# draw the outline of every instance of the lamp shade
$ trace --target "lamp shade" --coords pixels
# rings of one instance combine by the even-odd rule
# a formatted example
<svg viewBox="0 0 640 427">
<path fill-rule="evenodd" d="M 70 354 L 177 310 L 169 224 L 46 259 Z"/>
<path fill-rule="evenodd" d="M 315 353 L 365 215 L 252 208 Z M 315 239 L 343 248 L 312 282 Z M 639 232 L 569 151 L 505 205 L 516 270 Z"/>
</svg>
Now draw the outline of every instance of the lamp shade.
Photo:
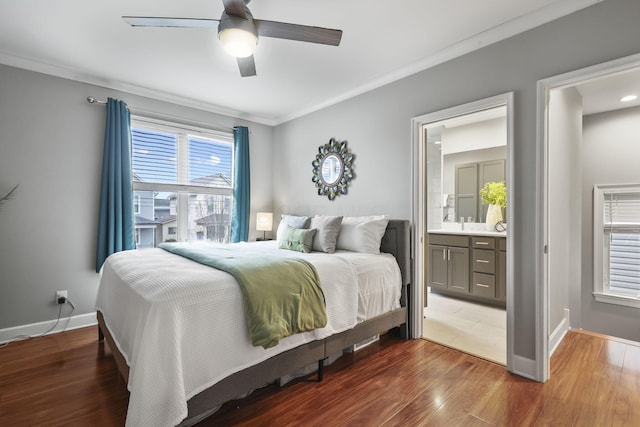
<svg viewBox="0 0 640 427">
<path fill-rule="evenodd" d="M 272 231 L 273 214 L 269 212 L 257 212 L 256 231 Z"/>
</svg>

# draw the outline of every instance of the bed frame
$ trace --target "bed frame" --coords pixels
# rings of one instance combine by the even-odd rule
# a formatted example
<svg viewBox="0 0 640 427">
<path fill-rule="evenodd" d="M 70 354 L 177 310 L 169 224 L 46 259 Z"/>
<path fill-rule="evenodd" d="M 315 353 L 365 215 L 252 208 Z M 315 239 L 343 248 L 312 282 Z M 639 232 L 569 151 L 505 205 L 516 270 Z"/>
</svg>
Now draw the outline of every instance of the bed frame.
<svg viewBox="0 0 640 427">
<path fill-rule="evenodd" d="M 188 400 L 188 416 L 179 426 L 186 426 L 195 424 L 213 413 L 219 405 L 274 381 L 287 374 L 314 363 L 318 363 L 318 381 L 322 381 L 323 373 L 323 361 L 330 356 L 380 333 L 396 328 L 402 338 L 408 339 L 410 327 L 409 304 L 411 272 L 410 241 L 410 226 L 408 220 L 390 220 L 381 244 L 381 252 L 394 254 L 400 267 L 402 278 L 401 308 L 370 319 L 357 325 L 352 329 L 318 340 L 307 343 L 274 356 L 264 361 L 229 376 Z M 116 345 L 104 321 L 102 313 L 98 311 L 99 341 L 106 340 L 121 374 L 126 382 L 128 381 L 129 367 Z"/>
</svg>

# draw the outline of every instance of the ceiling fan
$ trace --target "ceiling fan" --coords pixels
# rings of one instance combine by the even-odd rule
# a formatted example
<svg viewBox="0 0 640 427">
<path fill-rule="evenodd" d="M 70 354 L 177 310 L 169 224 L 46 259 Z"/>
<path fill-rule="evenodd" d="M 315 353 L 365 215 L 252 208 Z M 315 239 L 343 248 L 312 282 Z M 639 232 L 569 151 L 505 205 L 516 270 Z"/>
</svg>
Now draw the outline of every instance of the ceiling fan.
<svg viewBox="0 0 640 427">
<path fill-rule="evenodd" d="M 137 27 L 171 27 L 204 28 L 218 28 L 218 36 L 226 52 L 237 58 L 241 77 L 256 76 L 255 63 L 253 53 L 257 45 L 259 36 L 276 38 L 338 46 L 341 40 L 342 30 L 332 29 L 272 21 L 254 19 L 247 6 L 250 0 L 222 0 L 225 9 L 220 19 L 122 16 L 124 20 L 132 26 Z"/>
</svg>

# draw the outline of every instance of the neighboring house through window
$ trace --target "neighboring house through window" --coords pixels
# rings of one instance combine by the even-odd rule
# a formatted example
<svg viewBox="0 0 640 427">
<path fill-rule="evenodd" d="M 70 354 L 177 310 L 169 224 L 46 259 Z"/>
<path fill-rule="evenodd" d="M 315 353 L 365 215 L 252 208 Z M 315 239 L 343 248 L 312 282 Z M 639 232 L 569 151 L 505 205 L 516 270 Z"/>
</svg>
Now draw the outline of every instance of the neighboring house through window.
<svg viewBox="0 0 640 427">
<path fill-rule="evenodd" d="M 179 241 L 206 240 L 229 243 L 233 204 L 233 134 L 134 116 L 132 120 L 133 172 L 134 201 L 138 202 L 135 227 L 140 236 L 139 248 L 152 247 L 164 241 Z"/>
<path fill-rule="evenodd" d="M 140 204 L 141 198 L 140 194 L 135 194 L 134 197 L 134 214 L 140 214 Z"/>
<path fill-rule="evenodd" d="M 598 185 L 594 187 L 594 295 L 597 301 L 610 303 L 640 308 L 640 184 L 632 185 Z"/>
</svg>

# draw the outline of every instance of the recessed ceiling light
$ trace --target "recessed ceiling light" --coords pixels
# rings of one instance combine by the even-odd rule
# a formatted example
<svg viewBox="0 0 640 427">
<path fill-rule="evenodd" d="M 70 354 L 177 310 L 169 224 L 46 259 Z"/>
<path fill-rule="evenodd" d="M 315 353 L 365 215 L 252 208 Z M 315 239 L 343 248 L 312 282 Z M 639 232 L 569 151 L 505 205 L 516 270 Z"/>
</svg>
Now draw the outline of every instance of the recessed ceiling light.
<svg viewBox="0 0 640 427">
<path fill-rule="evenodd" d="M 628 95 L 621 98 L 620 99 L 621 102 L 628 102 L 636 100 L 639 97 L 636 95 Z"/>
<path fill-rule="evenodd" d="M 441 144 L 441 142 L 439 139 L 438 141 L 434 141 L 434 144 L 439 145 L 437 144 Z"/>
</svg>

